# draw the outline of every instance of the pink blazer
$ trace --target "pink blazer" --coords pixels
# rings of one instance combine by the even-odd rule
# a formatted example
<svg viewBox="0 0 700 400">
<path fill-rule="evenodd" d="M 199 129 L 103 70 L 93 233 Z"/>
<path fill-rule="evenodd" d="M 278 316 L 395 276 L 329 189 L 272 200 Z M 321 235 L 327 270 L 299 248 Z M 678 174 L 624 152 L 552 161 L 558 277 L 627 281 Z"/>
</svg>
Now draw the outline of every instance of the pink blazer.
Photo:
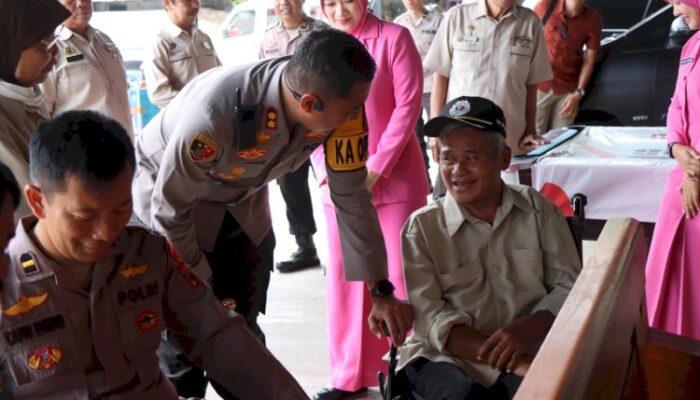
<svg viewBox="0 0 700 400">
<path fill-rule="evenodd" d="M 377 64 L 377 70 L 365 106 L 369 132 L 369 153 L 367 168 L 382 175 L 372 190 L 373 204 L 396 203 L 418 198 L 425 198 L 428 193 L 427 177 L 421 151 L 414 130 L 416 124 L 422 110 L 423 71 L 420 56 L 408 31 L 399 25 L 379 20 L 369 13 L 361 28 L 354 35 L 365 45 Z M 318 182 L 324 182 L 326 175 L 323 148 L 319 147 L 312 156 L 312 161 Z M 326 203 L 331 204 L 326 186 L 323 197 Z"/>
</svg>

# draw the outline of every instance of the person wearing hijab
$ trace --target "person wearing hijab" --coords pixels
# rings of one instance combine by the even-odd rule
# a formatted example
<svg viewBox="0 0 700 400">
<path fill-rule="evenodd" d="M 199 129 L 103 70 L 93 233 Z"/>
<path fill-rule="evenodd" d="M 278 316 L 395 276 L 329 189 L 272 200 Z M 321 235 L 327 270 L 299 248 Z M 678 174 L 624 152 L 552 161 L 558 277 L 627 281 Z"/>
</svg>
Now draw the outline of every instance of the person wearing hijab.
<svg viewBox="0 0 700 400">
<path fill-rule="evenodd" d="M 387 251 L 390 280 L 377 286 L 389 294 L 394 290 L 397 298 L 407 299 L 401 262 L 400 231 L 412 212 L 425 205 L 429 190 L 421 150 L 414 131 L 422 107 L 423 71 L 420 56 L 408 30 L 398 25 L 380 20 L 367 11 L 367 0 L 322 0 L 321 5 L 324 13 L 331 26 L 351 34 L 362 42 L 377 63 L 377 70 L 365 107 L 368 135 L 367 186 L 372 193 L 372 201 L 377 211 Z M 329 257 L 326 274 L 330 363 L 331 367 L 330 386 L 323 388 L 315 395 L 315 399 L 343 399 L 369 386 L 376 386 L 376 373 L 387 368 L 382 356 L 390 349 L 387 340 L 374 336 L 366 324 L 371 301 L 384 294 L 374 290 L 370 293 L 361 282 L 351 282 L 344 279 L 336 215 L 330 200 L 328 185 L 323 184 L 327 165 L 324 159 L 323 148 L 319 147 L 312 158 L 315 173 L 322 186 L 322 191 L 329 243 Z"/>
<path fill-rule="evenodd" d="M 700 248 L 696 245 L 700 237 L 700 152 L 700 93 L 700 33 L 695 33 L 682 48 L 676 87 L 667 116 L 667 136 L 669 155 L 676 160 L 677 166 L 670 172 L 665 192 L 661 203 L 646 265 L 646 294 L 650 326 L 700 341 L 700 315 L 697 311 L 700 307 L 700 283 Z M 700 29 L 700 0 L 672 0 L 674 15 L 682 16 L 690 30 Z"/>
<path fill-rule="evenodd" d="M 17 179 L 21 189 L 28 183 L 28 149 L 29 137 L 36 127 L 50 118 L 37 85 L 43 81 L 55 63 L 55 44 L 54 29 L 71 14 L 57 0 L 0 0 L 0 68 L 0 159 L 7 164 Z M 16 213 L 18 217 L 31 212 L 23 199 Z"/>
</svg>

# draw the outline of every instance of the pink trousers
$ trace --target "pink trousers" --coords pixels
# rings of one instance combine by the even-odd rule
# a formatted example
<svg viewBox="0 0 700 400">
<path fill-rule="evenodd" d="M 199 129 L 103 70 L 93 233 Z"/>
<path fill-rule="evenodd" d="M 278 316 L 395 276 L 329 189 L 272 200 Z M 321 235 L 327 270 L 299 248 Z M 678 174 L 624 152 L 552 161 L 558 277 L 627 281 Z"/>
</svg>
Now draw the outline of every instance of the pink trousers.
<svg viewBox="0 0 700 400">
<path fill-rule="evenodd" d="M 324 205 L 329 243 L 329 258 L 326 271 L 326 291 L 330 362 L 331 371 L 330 383 L 333 387 L 348 391 L 353 391 L 363 387 L 377 386 L 377 371 L 386 371 L 387 365 L 381 358 L 389 351 L 389 343 L 386 338 L 378 339 L 369 330 L 367 321 L 372 305 L 370 295 L 365 283 L 361 281 L 345 281 L 343 274 L 342 256 L 335 212 L 331 205 Z M 403 301 L 407 299 L 401 260 L 400 235 L 401 229 L 412 212 L 426 204 L 426 199 L 415 199 L 407 202 L 376 205 L 378 215 L 387 251 L 389 271 L 389 278 L 396 288 L 395 296 Z"/>
</svg>

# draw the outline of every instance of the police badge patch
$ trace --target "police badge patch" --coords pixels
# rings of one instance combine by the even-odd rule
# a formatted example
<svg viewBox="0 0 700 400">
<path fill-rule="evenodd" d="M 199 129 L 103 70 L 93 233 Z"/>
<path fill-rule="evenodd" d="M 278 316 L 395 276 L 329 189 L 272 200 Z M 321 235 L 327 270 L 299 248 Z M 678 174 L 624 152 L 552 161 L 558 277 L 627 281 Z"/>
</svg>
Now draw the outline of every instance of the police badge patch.
<svg viewBox="0 0 700 400">
<path fill-rule="evenodd" d="M 62 351 L 58 348 L 53 347 L 46 345 L 37 348 L 31 356 L 27 360 L 27 364 L 31 369 L 38 370 L 44 370 L 52 368 L 62 360 Z"/>
<path fill-rule="evenodd" d="M 198 133 L 193 139 L 190 145 L 189 151 L 189 155 L 192 161 L 199 163 L 214 161 L 219 153 L 219 147 L 212 139 L 205 135 L 200 133 Z"/>
</svg>

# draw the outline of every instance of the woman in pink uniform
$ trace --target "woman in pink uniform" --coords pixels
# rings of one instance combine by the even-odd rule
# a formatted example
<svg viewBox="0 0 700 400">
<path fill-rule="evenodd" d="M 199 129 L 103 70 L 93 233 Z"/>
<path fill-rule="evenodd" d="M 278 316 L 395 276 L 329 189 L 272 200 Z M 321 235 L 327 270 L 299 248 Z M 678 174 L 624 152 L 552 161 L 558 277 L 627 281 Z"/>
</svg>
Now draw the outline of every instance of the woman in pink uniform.
<svg viewBox="0 0 700 400">
<path fill-rule="evenodd" d="M 367 0 L 323 0 L 321 4 L 327 19 L 333 27 L 352 34 L 365 45 L 377 64 L 377 70 L 365 107 L 369 135 L 367 169 L 367 186 L 371 189 L 373 202 L 376 207 L 388 254 L 389 279 L 395 287 L 395 297 L 406 300 L 406 294 L 401 263 L 400 230 L 412 212 L 426 204 L 428 185 L 420 148 L 413 130 L 421 111 L 423 71 L 419 54 L 409 32 L 405 28 L 380 20 L 367 11 Z M 329 241 L 329 258 L 326 275 L 326 285 L 331 369 L 330 386 L 320 390 L 313 399 L 342 399 L 366 387 L 377 385 L 376 373 L 387 368 L 381 358 L 388 350 L 388 340 L 375 337 L 368 328 L 367 320 L 371 304 L 370 294 L 363 282 L 346 281 L 343 275 L 342 260 L 335 212 L 331 204 L 327 184 L 322 189 Z M 324 181 L 326 167 L 321 147 L 312 158 L 317 179 Z"/>
<path fill-rule="evenodd" d="M 669 108 L 667 120 L 669 150 L 678 163 L 670 174 L 659 212 L 646 268 L 646 289 L 649 319 L 652 327 L 700 340 L 700 245 L 700 216 L 700 143 L 700 61 L 700 32 L 691 37 L 682 50 L 676 89 Z M 683 16 L 690 29 L 700 29 L 700 0 L 673 0 L 674 14 Z"/>
</svg>

